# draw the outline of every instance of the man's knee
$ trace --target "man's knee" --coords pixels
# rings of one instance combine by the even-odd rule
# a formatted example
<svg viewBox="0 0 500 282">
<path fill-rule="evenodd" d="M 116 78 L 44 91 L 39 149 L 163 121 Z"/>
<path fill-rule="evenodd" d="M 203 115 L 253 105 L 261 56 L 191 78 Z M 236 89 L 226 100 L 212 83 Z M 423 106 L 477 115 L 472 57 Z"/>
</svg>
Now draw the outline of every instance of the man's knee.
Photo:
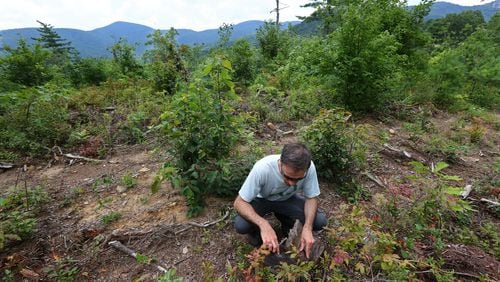
<svg viewBox="0 0 500 282">
<path fill-rule="evenodd" d="M 234 222 L 235 231 L 241 234 L 245 234 L 253 232 L 255 229 L 255 225 L 245 219 L 239 215 L 236 215 Z"/>
<path fill-rule="evenodd" d="M 316 230 L 320 230 L 323 228 L 327 225 L 328 221 L 326 217 L 325 213 L 321 212 L 322 211 L 317 211 L 313 226 L 313 230 L 318 231 Z"/>
</svg>

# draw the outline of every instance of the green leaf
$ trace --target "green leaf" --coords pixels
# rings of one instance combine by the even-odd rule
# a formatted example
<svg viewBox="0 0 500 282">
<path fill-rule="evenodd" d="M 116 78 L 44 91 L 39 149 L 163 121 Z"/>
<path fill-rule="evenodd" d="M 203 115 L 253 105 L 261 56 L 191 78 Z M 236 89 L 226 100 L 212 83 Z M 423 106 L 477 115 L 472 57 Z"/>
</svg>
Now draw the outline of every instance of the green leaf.
<svg viewBox="0 0 500 282">
<path fill-rule="evenodd" d="M 213 68 L 213 65 L 211 64 L 207 64 L 209 65 L 206 65 L 202 72 L 203 76 L 205 76 L 209 74 L 209 72 L 210 74 Z"/>
<path fill-rule="evenodd" d="M 420 174 L 424 174 L 428 172 L 429 170 L 429 168 L 427 166 L 420 162 L 416 161 L 413 161 L 409 163 L 413 166 L 413 168 L 416 172 Z"/>
<path fill-rule="evenodd" d="M 148 257 L 148 256 L 140 254 L 141 253 L 137 253 L 136 256 L 136 261 L 140 263 L 149 264 L 151 262 L 151 258 Z"/>
<path fill-rule="evenodd" d="M 223 59 L 222 62 L 222 66 L 227 69 L 230 70 L 232 70 L 231 62 L 229 60 L 225 59 Z"/>
<path fill-rule="evenodd" d="M 463 190 L 462 188 L 458 187 L 453 187 L 449 186 L 444 188 L 443 192 L 450 195 L 456 195 L 456 196 L 460 195 Z"/>
<path fill-rule="evenodd" d="M 446 180 L 455 181 L 462 181 L 462 178 L 458 176 L 452 175 L 446 175 L 442 174 L 441 177 Z"/>
<path fill-rule="evenodd" d="M 435 173 L 437 173 L 442 170 L 450 166 L 447 163 L 443 162 L 439 162 L 437 163 L 436 164 L 434 170 Z"/>
<path fill-rule="evenodd" d="M 151 192 L 154 194 L 158 192 L 163 179 L 161 178 L 163 177 L 156 175 L 158 176 L 155 176 L 154 180 L 151 186 Z"/>
</svg>

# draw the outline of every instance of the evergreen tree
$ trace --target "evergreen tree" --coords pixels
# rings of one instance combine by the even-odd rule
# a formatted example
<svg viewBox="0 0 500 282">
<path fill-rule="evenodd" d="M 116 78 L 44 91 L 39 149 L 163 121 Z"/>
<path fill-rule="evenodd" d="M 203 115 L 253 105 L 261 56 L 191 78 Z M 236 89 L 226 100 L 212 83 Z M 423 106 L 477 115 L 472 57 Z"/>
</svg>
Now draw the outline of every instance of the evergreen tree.
<svg viewBox="0 0 500 282">
<path fill-rule="evenodd" d="M 42 26 L 37 29 L 40 37 L 36 38 L 31 38 L 40 43 L 42 47 L 46 48 L 50 50 L 55 53 L 59 53 L 62 54 L 70 52 L 73 48 L 71 47 L 71 43 L 65 39 L 61 38 L 59 34 L 55 31 L 52 25 L 44 23 L 40 21 L 36 21 Z"/>
</svg>

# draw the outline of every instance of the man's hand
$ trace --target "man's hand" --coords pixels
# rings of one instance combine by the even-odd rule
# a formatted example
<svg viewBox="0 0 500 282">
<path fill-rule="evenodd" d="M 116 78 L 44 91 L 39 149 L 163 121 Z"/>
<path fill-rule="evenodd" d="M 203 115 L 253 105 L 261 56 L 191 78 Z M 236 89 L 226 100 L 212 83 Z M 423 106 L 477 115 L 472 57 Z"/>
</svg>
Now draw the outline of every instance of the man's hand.
<svg viewBox="0 0 500 282">
<path fill-rule="evenodd" d="M 275 252 L 279 253 L 279 244 L 276 233 L 270 224 L 266 221 L 266 223 L 261 226 L 260 225 L 260 230 L 261 236 L 263 243 L 271 252 Z"/>
<path fill-rule="evenodd" d="M 257 214 L 251 204 L 242 199 L 239 195 L 234 202 L 234 206 L 237 212 L 246 219 L 257 225 L 259 227 L 263 243 L 270 251 L 279 253 L 279 245 L 276 233 L 268 221 L 264 218 Z"/>
<path fill-rule="evenodd" d="M 311 249 L 315 241 L 313 234 L 311 229 L 303 228 L 301 235 L 301 239 L 299 251 L 300 252 L 303 250 L 305 250 L 306 258 L 310 259 L 309 258 Z"/>
</svg>

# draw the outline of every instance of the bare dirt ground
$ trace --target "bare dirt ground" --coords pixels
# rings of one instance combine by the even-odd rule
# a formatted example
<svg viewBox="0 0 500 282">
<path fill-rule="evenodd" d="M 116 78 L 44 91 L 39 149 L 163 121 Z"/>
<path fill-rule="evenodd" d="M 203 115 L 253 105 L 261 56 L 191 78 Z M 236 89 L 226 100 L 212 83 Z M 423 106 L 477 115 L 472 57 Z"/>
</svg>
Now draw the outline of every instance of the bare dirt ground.
<svg viewBox="0 0 500 282">
<path fill-rule="evenodd" d="M 146 145 L 120 146 L 113 155 L 101 162 L 78 161 L 69 166 L 69 159 L 60 159 L 48 168 L 47 162 L 28 164 L 26 173 L 21 173 L 19 168 L 8 170 L 0 174 L 0 196 L 17 184 L 18 189 L 24 186 L 24 179 L 28 187 L 42 186 L 49 194 L 50 199 L 39 216 L 35 232 L 31 239 L 11 246 L 0 255 L 0 277 L 6 269 L 14 271 L 16 281 L 24 279 L 32 281 L 39 280 L 49 281 L 64 278 L 72 268 L 76 268 L 75 281 L 154 281 L 161 273 L 154 265 L 177 269 L 177 275 L 188 281 L 200 281 L 218 278 L 228 280 L 230 267 L 235 267 L 244 257 L 249 248 L 244 237 L 235 233 L 232 226 L 233 208 L 231 199 L 209 198 L 204 214 L 196 218 L 187 218 L 185 198 L 166 182 L 157 194 L 151 194 L 150 186 L 158 169 L 163 165 L 164 156 L 160 150 Z M 462 159 L 459 165 L 450 166 L 450 174 L 460 175 L 464 180 L 460 185 L 482 181 L 495 176 L 491 167 L 498 155 L 498 133 L 493 130 L 486 134 L 487 148 L 472 148 Z M 475 274 L 486 271 L 499 279 L 500 263 L 493 257 L 481 251 L 481 258 L 468 265 L 466 260 L 460 259 L 460 254 L 478 254 L 480 250 L 457 246 L 451 246 L 449 261 L 454 266 L 462 264 L 464 272 Z M 387 154 L 380 154 L 380 159 L 369 161 L 375 163 L 371 172 L 389 186 L 401 176 L 411 174 L 407 161 Z M 381 131 L 387 132 L 387 143 L 396 148 L 410 152 L 415 158 L 432 159 L 427 153 L 423 152 L 401 132 L 401 124 L 383 125 L 372 122 L 372 126 Z M 344 202 L 327 183 L 321 183 L 320 206 L 330 217 L 334 216 L 339 204 Z M 109 241 L 117 240 L 133 250 L 153 260 L 151 264 L 143 263 L 109 246 Z M 121 180 L 126 173 L 137 179 L 137 186 L 126 189 Z M 370 179 L 365 179 L 365 186 L 371 194 L 385 191 Z M 122 217 L 108 224 L 103 223 L 102 218 L 112 212 L 119 213 Z M 273 143 L 274 148 L 278 148 L 295 137 L 287 137 Z M 441 117 L 435 124 L 446 127 L 449 117 Z M 480 213 L 486 212 L 480 207 Z M 360 204 L 369 206 L 368 202 Z M 49 277 L 50 273 L 58 275 Z"/>
</svg>

